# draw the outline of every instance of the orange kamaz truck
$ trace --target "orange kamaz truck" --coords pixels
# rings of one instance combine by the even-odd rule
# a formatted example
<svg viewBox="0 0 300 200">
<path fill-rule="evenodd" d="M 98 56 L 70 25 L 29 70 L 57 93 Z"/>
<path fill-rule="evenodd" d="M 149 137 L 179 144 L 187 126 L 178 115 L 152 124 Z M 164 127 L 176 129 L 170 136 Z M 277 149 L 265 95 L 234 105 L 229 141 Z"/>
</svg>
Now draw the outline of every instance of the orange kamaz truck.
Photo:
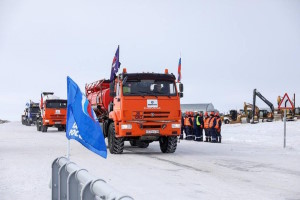
<svg viewBox="0 0 300 200">
<path fill-rule="evenodd" d="M 109 151 L 113 154 L 119 154 L 123 152 L 124 145 L 124 141 L 129 141 L 132 146 L 136 146 L 142 148 L 147 148 L 151 142 L 158 141 L 160 145 L 160 148 L 163 153 L 174 153 L 176 149 L 178 137 L 181 129 L 181 119 L 180 98 L 183 97 L 183 85 L 179 83 L 179 91 L 177 90 L 176 79 L 173 74 L 169 74 L 167 69 L 162 73 L 127 73 L 125 67 L 122 72 L 112 81 L 104 79 L 86 85 L 85 88 L 86 95 L 91 103 L 94 110 L 103 129 L 104 136 L 108 138 L 108 143 Z"/>
<path fill-rule="evenodd" d="M 36 125 L 37 127 L 37 131 L 47 132 L 48 127 L 54 127 L 58 128 L 58 131 L 65 131 L 66 126 L 67 100 L 61 99 L 58 98 L 60 97 L 55 96 L 53 92 L 43 92 L 41 95 L 40 109 L 41 111 L 40 115 L 38 116 Z"/>
</svg>

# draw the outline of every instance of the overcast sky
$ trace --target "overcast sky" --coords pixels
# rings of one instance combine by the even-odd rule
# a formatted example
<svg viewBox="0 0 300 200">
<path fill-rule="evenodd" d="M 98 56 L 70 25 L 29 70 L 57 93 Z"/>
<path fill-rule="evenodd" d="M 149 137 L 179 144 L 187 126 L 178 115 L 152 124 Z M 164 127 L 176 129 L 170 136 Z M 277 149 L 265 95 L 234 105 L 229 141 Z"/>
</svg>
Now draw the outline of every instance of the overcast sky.
<svg viewBox="0 0 300 200">
<path fill-rule="evenodd" d="M 165 67 L 177 76 L 177 68 L 180 52 L 182 56 L 182 81 L 185 89 L 182 103 L 213 103 L 216 108 L 223 112 L 242 108 L 244 101 L 251 103 L 253 89 L 256 88 L 277 107 L 276 98 L 286 92 L 291 96 L 295 93 L 300 101 L 300 1 L 252 1 L 199 1 L 152 0 L 146 1 L 105 1 L 95 0 L 83 1 L 53 0 L 49 1 L 33 0 L 0 0 L 0 119 L 19 120 L 28 100 L 39 101 L 41 91 L 53 91 L 58 96 L 66 99 L 66 75 L 72 77 L 79 85 L 83 92 L 85 84 L 104 78 L 109 78 L 111 63 L 118 45 L 120 45 L 120 59 L 122 67 L 126 67 L 128 72 L 164 72 Z M 258 100 L 259 107 L 267 107 L 262 101 Z"/>
</svg>

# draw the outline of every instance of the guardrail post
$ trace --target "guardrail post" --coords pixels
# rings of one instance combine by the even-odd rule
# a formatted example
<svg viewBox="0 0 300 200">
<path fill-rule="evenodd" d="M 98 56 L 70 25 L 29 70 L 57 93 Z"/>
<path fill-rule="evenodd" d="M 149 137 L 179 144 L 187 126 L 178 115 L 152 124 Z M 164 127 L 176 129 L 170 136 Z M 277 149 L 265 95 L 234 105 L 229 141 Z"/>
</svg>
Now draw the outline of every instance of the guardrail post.
<svg viewBox="0 0 300 200">
<path fill-rule="evenodd" d="M 113 188 L 109 185 L 102 179 L 95 179 L 95 177 L 91 176 L 86 169 L 80 169 L 75 163 L 71 162 L 65 157 L 56 158 L 52 163 L 51 190 L 52 188 L 52 200 L 92 200 L 96 199 L 111 200 L 133 200 L 133 198 L 118 191 Z"/>
<path fill-rule="evenodd" d="M 87 182 L 84 186 L 83 186 L 81 194 L 81 200 L 91 200 L 95 199 L 95 195 L 92 193 L 90 188 L 92 181 Z"/>
<path fill-rule="evenodd" d="M 52 195 L 51 193 L 52 198 L 50 199 L 54 200 L 58 200 L 58 172 L 60 167 L 57 161 L 58 161 L 59 158 L 55 159 L 52 163 L 52 170 L 51 185 Z"/>
<path fill-rule="evenodd" d="M 81 186 L 80 182 L 76 179 L 76 172 L 78 171 L 73 171 L 73 172 L 69 174 L 67 181 L 67 199 L 70 200 L 80 200 L 80 196 Z"/>
<path fill-rule="evenodd" d="M 60 196 L 59 200 L 66 200 L 67 198 L 67 179 L 69 174 L 68 173 L 66 169 L 66 164 L 68 163 L 65 163 L 65 164 L 61 166 L 58 173 L 58 177 L 59 181 L 58 180 L 59 185 L 58 190 L 59 188 L 59 198 Z"/>
</svg>

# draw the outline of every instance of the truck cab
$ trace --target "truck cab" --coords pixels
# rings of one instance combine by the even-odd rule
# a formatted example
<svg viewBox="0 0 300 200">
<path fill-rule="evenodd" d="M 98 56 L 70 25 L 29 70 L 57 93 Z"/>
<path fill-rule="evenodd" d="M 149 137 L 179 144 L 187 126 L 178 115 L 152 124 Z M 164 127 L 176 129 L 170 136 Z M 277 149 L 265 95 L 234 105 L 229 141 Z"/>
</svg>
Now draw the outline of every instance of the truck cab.
<svg viewBox="0 0 300 200">
<path fill-rule="evenodd" d="M 159 141 L 162 153 L 174 153 L 177 146 L 177 138 L 180 134 L 181 126 L 181 116 L 180 99 L 183 95 L 183 85 L 179 83 L 180 93 L 177 89 L 176 80 L 175 76 L 166 70 L 164 74 L 154 73 L 127 73 L 126 69 L 123 69 L 123 73 L 121 73 L 110 83 L 109 94 L 111 98 L 107 111 L 108 115 L 105 120 L 102 116 L 100 121 L 103 123 L 103 130 L 104 136 L 108 138 L 108 145 L 109 149 L 112 154 L 118 154 L 123 152 L 124 141 L 129 141 L 132 146 L 136 146 L 142 148 L 147 148 L 150 142 Z M 96 113 L 105 113 L 99 111 L 102 105 L 94 106 L 91 93 L 88 98 L 92 103 L 92 107 L 96 109 Z"/>
<path fill-rule="evenodd" d="M 59 97 L 53 95 L 55 94 L 51 92 L 43 92 L 41 96 L 41 102 L 40 106 L 41 110 L 41 113 L 38 118 L 37 123 L 37 129 L 38 131 L 47 132 L 48 127 L 54 127 L 58 128 L 58 131 L 65 131 L 66 125 L 66 116 L 67 104 L 67 100 L 63 99 L 59 99 Z"/>
<path fill-rule="evenodd" d="M 30 103 L 28 103 L 27 102 L 26 107 L 24 111 L 24 114 L 22 116 L 22 124 L 27 126 L 31 126 L 33 123 L 34 125 L 36 124 L 37 116 L 39 115 L 40 111 L 39 104 L 37 103 L 33 103 L 35 102 L 30 101 Z"/>
</svg>

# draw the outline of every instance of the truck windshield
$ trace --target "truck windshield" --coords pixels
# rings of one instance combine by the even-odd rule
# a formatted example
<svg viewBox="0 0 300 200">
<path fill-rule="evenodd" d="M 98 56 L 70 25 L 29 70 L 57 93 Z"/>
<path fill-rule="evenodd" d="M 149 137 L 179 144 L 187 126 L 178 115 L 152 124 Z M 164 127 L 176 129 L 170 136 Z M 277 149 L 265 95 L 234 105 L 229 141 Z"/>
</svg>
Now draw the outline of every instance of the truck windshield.
<svg viewBox="0 0 300 200">
<path fill-rule="evenodd" d="M 37 107 L 33 107 L 29 109 L 31 110 L 30 111 L 33 113 L 38 113 L 40 109 Z"/>
<path fill-rule="evenodd" d="M 123 85 L 123 95 L 126 96 L 135 96 L 139 95 L 144 96 L 176 96 L 176 90 L 175 83 L 171 81 L 164 81 L 158 80 L 160 81 L 152 80 L 127 80 Z"/>
<path fill-rule="evenodd" d="M 50 100 L 52 101 L 47 101 L 46 103 L 46 107 L 49 108 L 66 108 L 67 106 L 67 101 L 65 100 Z"/>
</svg>

